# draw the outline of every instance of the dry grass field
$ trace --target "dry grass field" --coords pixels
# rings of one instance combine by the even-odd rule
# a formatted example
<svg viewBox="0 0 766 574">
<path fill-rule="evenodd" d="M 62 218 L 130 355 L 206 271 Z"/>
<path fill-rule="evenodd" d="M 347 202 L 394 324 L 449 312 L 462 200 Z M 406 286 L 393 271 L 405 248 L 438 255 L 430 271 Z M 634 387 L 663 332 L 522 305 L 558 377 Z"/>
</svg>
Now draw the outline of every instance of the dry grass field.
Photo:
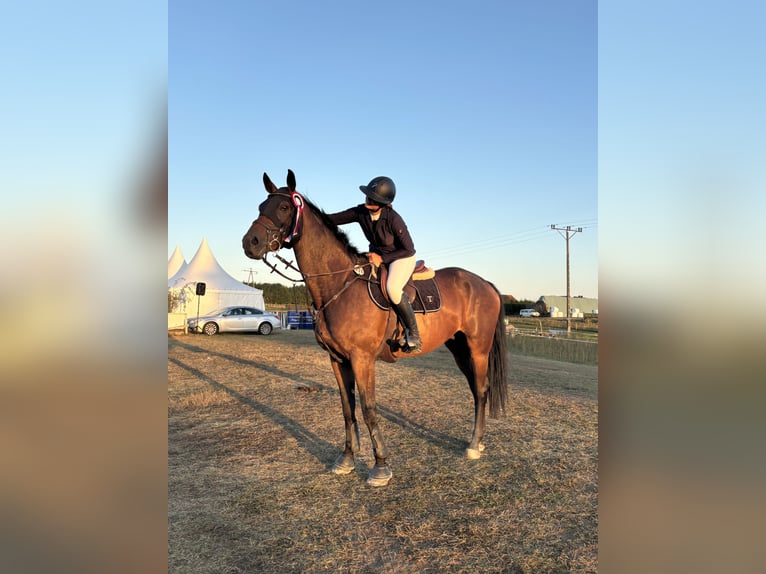
<svg viewBox="0 0 766 574">
<path fill-rule="evenodd" d="M 506 417 L 488 420 L 484 457 L 475 462 L 463 458 L 471 430 L 473 406 L 469 388 L 446 349 L 393 364 L 378 363 L 378 404 L 394 477 L 386 488 L 370 488 L 363 482 L 374 461 L 366 429 L 362 422 L 362 450 L 355 473 L 338 477 L 329 470 L 343 443 L 343 422 L 337 388 L 327 357 L 315 343 L 312 331 L 281 331 L 266 337 L 254 335 L 168 335 L 168 421 L 169 573 L 407 572 L 537 573 L 597 572 L 597 367 L 515 355 L 510 356 L 510 404 Z"/>
</svg>

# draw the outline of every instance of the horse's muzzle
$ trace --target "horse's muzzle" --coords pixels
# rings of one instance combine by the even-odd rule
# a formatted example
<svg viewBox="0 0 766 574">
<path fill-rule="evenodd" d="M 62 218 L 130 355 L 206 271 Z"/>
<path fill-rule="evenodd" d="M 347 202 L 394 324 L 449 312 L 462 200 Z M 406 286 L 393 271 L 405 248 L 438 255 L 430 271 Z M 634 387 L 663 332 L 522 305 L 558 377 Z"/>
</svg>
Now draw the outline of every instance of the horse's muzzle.
<svg viewBox="0 0 766 574">
<path fill-rule="evenodd" d="M 243 236 L 242 243 L 244 252 L 247 257 L 253 259 L 261 259 L 266 251 L 266 246 L 264 242 L 260 241 L 256 234 L 252 233 L 248 233 Z"/>
</svg>

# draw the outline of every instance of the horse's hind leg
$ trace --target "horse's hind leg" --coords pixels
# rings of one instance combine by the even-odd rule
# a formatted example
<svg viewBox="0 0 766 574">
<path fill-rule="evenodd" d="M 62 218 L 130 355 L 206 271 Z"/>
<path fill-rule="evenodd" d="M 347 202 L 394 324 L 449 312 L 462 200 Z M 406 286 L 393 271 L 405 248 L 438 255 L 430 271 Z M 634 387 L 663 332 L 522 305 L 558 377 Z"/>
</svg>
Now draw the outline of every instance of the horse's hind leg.
<svg viewBox="0 0 766 574">
<path fill-rule="evenodd" d="M 445 344 L 453 356 L 459 369 L 463 373 L 467 380 L 474 399 L 474 425 L 471 440 L 466 450 L 466 458 L 471 459 L 479 459 L 484 448 L 482 441 L 485 430 L 485 408 L 487 397 L 486 378 L 487 370 L 486 363 L 477 362 L 469 347 L 465 336 L 462 332 L 458 332 L 453 339 L 449 340 Z"/>
<path fill-rule="evenodd" d="M 331 360 L 332 368 L 338 382 L 345 424 L 345 445 L 343 453 L 335 461 L 331 470 L 337 474 L 347 474 L 353 471 L 355 467 L 354 456 L 359 450 L 359 432 L 355 414 L 354 379 L 354 375 L 350 364 Z"/>
</svg>

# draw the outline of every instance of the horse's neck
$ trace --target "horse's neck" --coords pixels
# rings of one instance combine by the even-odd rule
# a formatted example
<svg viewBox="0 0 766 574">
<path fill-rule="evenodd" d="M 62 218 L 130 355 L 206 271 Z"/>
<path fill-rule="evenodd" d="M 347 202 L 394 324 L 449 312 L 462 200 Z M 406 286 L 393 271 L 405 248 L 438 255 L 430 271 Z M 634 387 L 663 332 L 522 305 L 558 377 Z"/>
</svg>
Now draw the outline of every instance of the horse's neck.
<svg viewBox="0 0 766 574">
<path fill-rule="evenodd" d="M 316 306 L 320 307 L 340 290 L 347 279 L 348 273 L 343 272 L 353 270 L 354 262 L 345 247 L 338 239 L 332 230 L 327 227 L 315 213 L 307 210 L 303 223 L 302 236 L 295 246 L 294 250 L 299 268 L 306 277 L 306 285 Z"/>
</svg>

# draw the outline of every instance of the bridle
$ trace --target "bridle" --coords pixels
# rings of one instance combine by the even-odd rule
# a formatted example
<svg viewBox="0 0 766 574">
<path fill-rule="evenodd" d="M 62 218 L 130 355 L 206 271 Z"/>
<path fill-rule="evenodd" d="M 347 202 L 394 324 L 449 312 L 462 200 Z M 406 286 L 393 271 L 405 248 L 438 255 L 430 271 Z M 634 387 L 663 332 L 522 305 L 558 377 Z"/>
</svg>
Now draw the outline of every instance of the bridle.
<svg viewBox="0 0 766 574">
<path fill-rule="evenodd" d="M 265 216 L 260 216 L 254 223 L 256 225 L 260 225 L 267 231 L 267 243 L 269 252 L 276 251 L 282 248 L 282 244 L 284 231 L 283 227 L 276 227 L 272 225 L 268 225 L 261 220 L 265 219 L 272 223 L 271 219 Z"/>
<path fill-rule="evenodd" d="M 340 291 L 323 305 L 318 311 L 320 311 L 347 289 L 355 279 L 362 278 L 364 273 L 363 268 L 372 264 L 356 264 L 350 269 L 344 269 L 323 273 L 309 274 L 303 272 L 290 261 L 286 260 L 276 252 L 282 248 L 292 248 L 301 237 L 303 213 L 306 203 L 303 197 L 296 190 L 289 193 L 279 192 L 272 192 L 270 196 L 276 195 L 288 198 L 296 209 L 290 222 L 277 227 L 270 217 L 261 213 L 254 223 L 260 225 L 266 230 L 268 251 L 263 256 L 262 260 L 270 269 L 289 281 L 296 282 L 305 282 L 309 278 L 334 275 L 353 271 L 355 275 Z M 300 279 L 291 278 L 280 271 L 277 266 L 266 260 L 267 254 L 272 252 L 275 258 L 284 264 L 286 269 L 290 269 L 300 274 Z M 288 235 L 286 230 L 291 227 L 292 229 Z M 268 224 L 261 220 L 267 220 Z"/>
<path fill-rule="evenodd" d="M 254 223 L 262 226 L 267 231 L 267 244 L 269 252 L 277 251 L 283 247 L 291 248 L 297 242 L 300 232 L 300 226 L 302 222 L 302 216 L 305 205 L 305 200 L 298 192 L 294 191 L 290 193 L 275 192 L 271 194 L 280 196 L 287 197 L 295 208 L 295 212 L 291 222 L 278 227 L 274 226 L 274 221 L 268 216 L 261 213 Z M 292 231 L 286 236 L 287 229 L 291 225 Z M 263 223 L 262 219 L 267 220 L 270 224 Z"/>
<path fill-rule="evenodd" d="M 289 198 L 295 209 L 292 220 L 287 224 L 277 227 L 271 217 L 263 214 L 262 210 L 254 224 L 259 224 L 266 230 L 268 251 L 264 253 L 261 259 L 266 266 L 284 278 L 294 283 L 303 282 L 310 278 L 349 273 L 353 270 L 353 274 L 335 294 L 327 300 L 318 308 L 314 306 L 313 316 L 315 333 L 329 353 L 339 362 L 345 359 L 337 354 L 323 336 L 321 330 L 317 328 L 321 320 L 322 314 L 329 304 L 334 302 L 358 280 L 369 280 L 364 277 L 364 268 L 372 264 L 368 262 L 363 264 L 356 263 L 352 268 L 345 268 L 340 270 L 313 274 L 304 273 L 290 261 L 286 260 L 276 252 L 283 247 L 292 248 L 301 236 L 302 226 L 302 216 L 305 205 L 305 200 L 298 192 L 294 191 L 287 193 L 275 191 L 270 194 Z M 300 274 L 301 279 L 295 279 L 284 274 L 273 264 L 267 260 L 267 253 L 273 253 L 274 257 L 285 264 L 285 269 L 290 269 Z M 287 230 L 291 226 L 293 230 L 286 236 Z M 263 222 L 264 218 L 268 223 Z"/>
</svg>

